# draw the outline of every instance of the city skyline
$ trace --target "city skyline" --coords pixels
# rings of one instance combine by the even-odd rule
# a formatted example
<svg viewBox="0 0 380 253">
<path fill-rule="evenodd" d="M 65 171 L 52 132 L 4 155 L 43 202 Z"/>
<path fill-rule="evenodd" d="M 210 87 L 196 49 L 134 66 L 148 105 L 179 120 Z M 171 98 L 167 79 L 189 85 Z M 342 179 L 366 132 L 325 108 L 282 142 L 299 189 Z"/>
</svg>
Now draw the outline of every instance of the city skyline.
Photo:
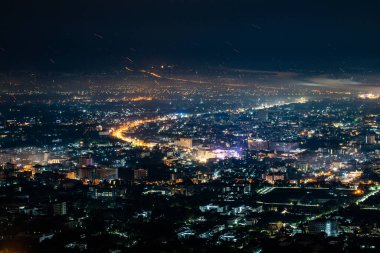
<svg viewBox="0 0 380 253">
<path fill-rule="evenodd" d="M 301 1 L 196 0 L 28 1 L 3 1 L 0 7 L 0 253 L 62 252 L 67 253 L 124 252 L 181 253 L 207 252 L 244 253 L 300 252 L 330 253 L 376 253 L 380 247 L 380 64 L 380 5 L 375 1 Z"/>
</svg>

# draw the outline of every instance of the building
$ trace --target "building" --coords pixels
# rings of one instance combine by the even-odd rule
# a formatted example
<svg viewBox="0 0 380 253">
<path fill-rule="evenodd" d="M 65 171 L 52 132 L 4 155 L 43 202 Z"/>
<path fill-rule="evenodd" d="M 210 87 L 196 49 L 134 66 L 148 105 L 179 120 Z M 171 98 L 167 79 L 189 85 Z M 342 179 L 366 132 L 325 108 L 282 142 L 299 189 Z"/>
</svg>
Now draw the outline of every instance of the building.
<svg viewBox="0 0 380 253">
<path fill-rule="evenodd" d="M 16 164 L 8 162 L 4 164 L 3 164 L 0 169 L 0 178 L 6 178 L 15 177 L 16 175 L 17 169 Z"/>
<path fill-rule="evenodd" d="M 47 164 L 49 160 L 50 156 L 50 153 L 47 151 L 46 150 L 43 154 L 43 164 Z"/>
<path fill-rule="evenodd" d="M 267 150 L 268 148 L 268 141 L 266 141 L 262 139 L 254 139 L 250 138 L 249 140 L 248 138 L 248 149 L 251 150 L 258 150 L 256 151 L 263 150 Z"/>
<path fill-rule="evenodd" d="M 203 147 L 201 146 L 196 149 L 196 151 L 197 159 L 201 162 L 206 162 L 210 159 L 212 159 L 216 158 L 216 155 L 212 149 L 208 147 Z"/>
<path fill-rule="evenodd" d="M 108 180 L 117 179 L 118 177 L 118 170 L 117 168 L 99 167 L 89 166 L 85 166 L 87 167 L 80 167 L 79 170 L 79 175 L 78 175 L 80 179 L 86 179 L 92 181 L 96 179 L 101 180 Z"/>
<path fill-rule="evenodd" d="M 274 173 L 268 173 L 270 174 L 265 174 L 264 176 L 264 180 L 271 184 L 275 184 L 278 181 L 283 181 L 285 178 L 284 174 Z"/>
<path fill-rule="evenodd" d="M 338 234 L 338 224 L 336 220 L 328 220 L 324 221 L 311 221 L 308 226 L 308 231 L 310 234 L 325 233 L 326 233 L 327 236 L 337 236 Z"/>
<path fill-rule="evenodd" d="M 101 167 L 97 167 L 96 170 L 96 179 L 103 180 L 108 180 L 117 179 L 118 177 L 118 170 L 117 168 Z"/>
<path fill-rule="evenodd" d="M 269 150 L 284 152 L 288 152 L 295 149 L 299 148 L 299 144 L 295 142 L 269 142 Z"/>
<path fill-rule="evenodd" d="M 86 179 L 91 180 L 95 179 L 95 167 L 93 166 L 86 166 L 84 167 L 80 167 L 79 170 L 78 175 L 79 179 Z"/>
<path fill-rule="evenodd" d="M 301 171 L 304 172 L 309 172 L 310 168 L 310 164 L 308 162 L 304 161 L 297 161 L 295 164 L 295 168 L 296 168 Z"/>
<path fill-rule="evenodd" d="M 175 145 L 180 147 L 185 148 L 191 149 L 193 146 L 193 142 L 192 138 L 180 138 L 179 140 L 175 141 Z"/>
<path fill-rule="evenodd" d="M 67 211 L 66 202 L 57 202 L 59 203 L 54 203 L 53 206 L 53 215 L 56 216 L 63 216 L 67 214 Z"/>
<path fill-rule="evenodd" d="M 124 188 L 104 188 L 96 186 L 91 186 L 88 191 L 87 194 L 87 196 L 93 199 L 110 200 L 114 200 L 117 198 L 119 198 L 125 196 L 126 192 L 126 189 Z"/>
<path fill-rule="evenodd" d="M 80 157 L 79 164 L 79 166 L 93 166 L 94 164 L 93 160 L 91 156 L 92 155 L 87 155 L 89 156 L 84 156 Z"/>
<path fill-rule="evenodd" d="M 365 139 L 365 143 L 368 144 L 376 144 L 376 135 L 370 134 L 372 135 L 366 135 Z"/>
<path fill-rule="evenodd" d="M 136 180 L 140 180 L 148 177 L 148 170 L 144 169 L 137 169 L 133 170 L 133 179 Z"/>
</svg>

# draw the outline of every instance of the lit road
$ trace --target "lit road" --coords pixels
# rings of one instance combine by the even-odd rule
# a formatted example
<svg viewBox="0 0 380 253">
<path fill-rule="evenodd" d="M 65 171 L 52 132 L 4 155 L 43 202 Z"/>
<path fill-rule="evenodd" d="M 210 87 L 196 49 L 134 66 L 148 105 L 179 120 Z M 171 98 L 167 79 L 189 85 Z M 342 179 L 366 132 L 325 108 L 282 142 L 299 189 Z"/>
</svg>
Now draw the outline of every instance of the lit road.
<svg viewBox="0 0 380 253">
<path fill-rule="evenodd" d="M 143 140 L 131 137 L 126 135 L 126 132 L 130 131 L 130 130 L 138 128 L 138 127 L 147 123 L 156 122 L 168 121 L 175 120 L 182 117 L 189 117 L 193 115 L 189 115 L 183 116 L 175 114 L 170 114 L 172 115 L 163 116 L 150 119 L 138 120 L 133 121 L 126 124 L 120 127 L 113 131 L 112 136 L 122 141 L 129 143 L 133 146 L 138 147 L 144 147 L 151 148 L 158 144 L 157 143 L 151 142 L 147 142 Z M 224 112 L 241 113 L 250 109 L 257 110 L 267 109 L 279 106 L 289 105 L 295 103 L 304 103 L 308 100 L 304 98 L 300 98 L 293 101 L 285 102 L 279 102 L 270 104 L 263 106 L 259 106 L 251 108 L 252 107 L 246 108 L 241 108 L 234 110 L 227 110 Z M 209 114 L 220 113 L 224 111 L 217 111 L 215 112 L 211 112 L 196 114 L 198 116 Z"/>
<path fill-rule="evenodd" d="M 127 132 L 138 127 L 147 123 L 164 121 L 173 120 L 177 119 L 180 116 L 174 115 L 167 115 L 169 116 L 164 116 L 151 119 L 138 120 L 127 123 L 127 124 L 120 127 L 113 131 L 112 136 L 122 141 L 130 143 L 132 146 L 139 147 L 145 147 L 150 148 L 154 147 L 157 143 L 151 142 L 147 142 L 141 139 L 139 139 L 127 136 L 126 133 Z"/>
</svg>

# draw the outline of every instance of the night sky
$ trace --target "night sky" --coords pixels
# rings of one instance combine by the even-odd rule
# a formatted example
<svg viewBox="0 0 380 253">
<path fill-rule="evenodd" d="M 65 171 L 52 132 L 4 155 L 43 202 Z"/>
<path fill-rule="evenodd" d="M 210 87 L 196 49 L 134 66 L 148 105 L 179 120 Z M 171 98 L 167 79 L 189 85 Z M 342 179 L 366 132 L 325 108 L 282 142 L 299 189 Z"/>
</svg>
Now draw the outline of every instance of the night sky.
<svg viewBox="0 0 380 253">
<path fill-rule="evenodd" d="M 87 71 L 92 72 L 117 69 L 121 69 L 127 64 L 138 66 L 148 66 L 154 64 L 174 64 L 186 67 L 220 66 L 269 70 L 289 70 L 294 69 L 324 71 L 338 71 L 342 69 L 352 71 L 378 71 L 380 64 L 380 3 L 376 1 L 304 1 L 300 2 L 288 1 L 268 1 L 188 0 L 88 1 L 61 1 L 57 0 L 43 1 L 27 1 L 12 0 L 2 1 L 0 9 L 0 72 L 21 70 L 75 72 Z"/>
</svg>

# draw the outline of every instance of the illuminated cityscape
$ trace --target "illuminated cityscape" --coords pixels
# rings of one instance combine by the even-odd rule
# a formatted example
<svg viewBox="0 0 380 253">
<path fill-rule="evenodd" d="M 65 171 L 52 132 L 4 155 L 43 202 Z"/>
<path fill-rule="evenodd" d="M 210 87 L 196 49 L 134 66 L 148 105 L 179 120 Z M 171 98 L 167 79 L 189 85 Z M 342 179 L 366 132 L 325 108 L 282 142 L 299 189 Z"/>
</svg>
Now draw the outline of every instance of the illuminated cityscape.
<svg viewBox="0 0 380 253">
<path fill-rule="evenodd" d="M 0 41 L 0 253 L 49 252 L 319 252 L 379 252 L 380 246 L 380 45 L 378 4 L 317 4 L 312 7 L 296 3 L 263 3 L 255 1 L 172 0 L 110 1 L 33 3 L 18 0 L 3 5 L 5 12 L 0 18 L 3 34 Z"/>
</svg>

